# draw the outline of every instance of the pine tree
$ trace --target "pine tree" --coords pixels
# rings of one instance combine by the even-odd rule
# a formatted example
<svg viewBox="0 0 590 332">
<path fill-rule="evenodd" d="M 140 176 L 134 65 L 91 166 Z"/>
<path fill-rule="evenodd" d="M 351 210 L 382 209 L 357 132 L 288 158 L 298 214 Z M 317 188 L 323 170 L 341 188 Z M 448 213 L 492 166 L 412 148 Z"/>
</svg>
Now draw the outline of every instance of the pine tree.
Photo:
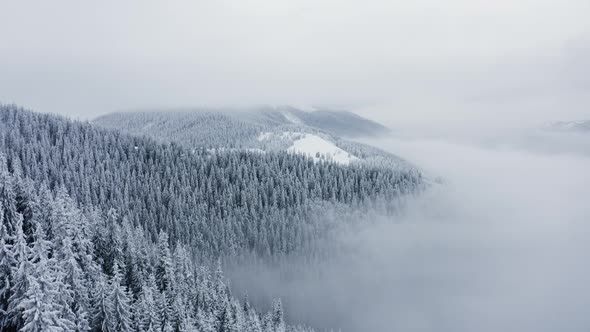
<svg viewBox="0 0 590 332">
<path fill-rule="evenodd" d="M 160 331 L 161 327 L 158 312 L 156 305 L 155 296 L 158 291 L 156 285 L 155 279 L 153 275 L 150 275 L 147 282 L 143 286 L 135 305 L 134 313 L 137 320 L 142 331 L 147 331 L 151 329 Z"/>
<path fill-rule="evenodd" d="M 22 302 L 18 304 L 18 309 L 23 310 L 23 325 L 20 329 L 20 331 L 42 332 L 47 331 L 65 331 L 61 326 L 59 316 L 59 309 L 52 302 L 52 297 L 55 295 L 47 282 L 29 275 L 29 287 Z"/>
<path fill-rule="evenodd" d="M 94 287 L 93 296 L 94 307 L 91 326 L 93 331 L 98 332 L 111 332 L 112 318 L 113 306 L 108 295 L 109 295 L 109 288 L 105 276 L 101 273 L 97 279 L 98 279 Z"/>
<path fill-rule="evenodd" d="M 131 306 L 133 314 L 132 321 L 132 330 L 138 332 L 143 332 L 142 323 L 141 306 L 140 299 L 135 300 L 137 301 L 132 302 Z"/>
<path fill-rule="evenodd" d="M 215 271 L 214 288 L 213 290 L 216 298 L 214 310 L 216 311 L 218 315 L 225 309 L 227 298 L 227 287 L 225 283 L 225 277 L 221 265 L 221 260 L 218 260 L 217 267 Z"/>
<path fill-rule="evenodd" d="M 4 330 L 8 328 L 9 324 L 8 319 L 8 315 L 9 299 L 11 295 L 11 289 L 13 277 L 13 271 L 15 270 L 17 263 L 13 255 L 12 249 L 12 245 L 9 244 L 12 240 L 8 233 L 6 226 L 3 219 L 3 209 L 0 205 L 0 330 Z"/>
<path fill-rule="evenodd" d="M 63 305 L 67 308 L 77 326 L 84 326 L 88 325 L 87 320 L 89 304 L 88 291 L 84 274 L 73 251 L 71 241 L 67 236 L 63 241 L 59 252 L 56 256 L 58 259 L 59 267 L 63 274 L 63 281 L 67 288 L 61 292 L 64 299 Z"/>
<path fill-rule="evenodd" d="M 52 331 L 66 331 L 71 329 L 73 323 L 68 318 L 62 316 L 62 312 L 63 308 L 59 302 L 59 291 L 62 285 L 59 279 L 59 271 L 55 269 L 55 264 L 54 260 L 48 258 L 50 243 L 45 240 L 41 227 L 37 227 L 35 234 L 35 241 L 31 250 L 29 260 L 32 266 L 32 272 L 26 277 L 28 280 L 28 286 L 23 298 L 18 304 L 18 309 L 22 310 L 22 314 L 23 324 L 21 330 L 33 332 Z"/>
<path fill-rule="evenodd" d="M 163 327 L 167 324 L 170 323 L 173 316 L 172 308 L 170 304 L 170 300 L 166 294 L 156 290 L 154 297 L 155 299 L 155 305 L 157 312 L 156 316 L 159 320 L 159 325 Z"/>
<path fill-rule="evenodd" d="M 197 330 L 197 331 L 204 332 L 216 332 L 215 323 L 215 317 L 207 313 L 201 309 L 198 309 L 196 316 L 195 323 Z"/>
<path fill-rule="evenodd" d="M 54 258 L 52 258 L 52 270 L 55 292 L 54 302 L 58 306 L 60 311 L 59 313 L 63 329 L 69 331 L 74 331 L 77 325 L 84 325 L 84 322 L 78 322 L 77 317 L 71 306 L 72 302 L 72 292 L 68 284 L 63 282 L 64 274 L 59 265 L 57 265 Z"/>
<path fill-rule="evenodd" d="M 272 323 L 273 331 L 278 332 L 285 332 L 285 326 L 283 309 L 281 300 L 279 299 L 274 301 L 273 305 L 272 314 Z"/>
<path fill-rule="evenodd" d="M 33 266 L 29 259 L 31 251 L 26 242 L 22 228 L 22 215 L 17 214 L 16 221 L 14 228 L 15 233 L 13 243 L 11 250 L 11 256 L 13 257 L 16 264 L 13 268 L 12 274 L 13 278 L 10 298 L 8 301 L 8 319 L 10 320 L 10 324 L 18 329 L 22 327 L 23 322 L 22 313 L 22 308 L 18 306 L 25 300 L 28 288 L 29 290 L 31 278 L 33 271 Z"/>
<path fill-rule="evenodd" d="M 162 292 L 166 292 L 171 290 L 174 277 L 174 271 L 171 254 L 169 247 L 168 240 L 168 236 L 166 232 L 161 231 L 158 238 L 158 264 L 156 268 L 156 279 L 159 283 L 159 290 Z"/>
<path fill-rule="evenodd" d="M 125 287 L 121 285 L 122 277 L 118 264 L 115 264 L 113 273 L 114 274 L 110 281 L 109 286 L 111 290 L 109 297 L 109 301 L 112 305 L 111 318 L 110 323 L 113 331 L 125 332 L 132 331 L 132 315 L 129 296 Z"/>
<path fill-rule="evenodd" d="M 231 307 L 232 319 L 234 323 L 235 332 L 236 331 L 244 331 L 244 330 L 246 326 L 246 319 L 243 311 L 238 300 L 234 298 L 234 299 L 231 300 Z"/>
<path fill-rule="evenodd" d="M 9 174 L 7 165 L 6 156 L 0 152 L 0 205 L 2 214 L 2 218 L 0 218 L 6 226 L 8 232 L 14 234 L 16 231 L 17 208 L 16 195 L 14 188 L 14 182 L 13 177 Z"/>
<path fill-rule="evenodd" d="M 262 320 L 262 330 L 265 332 L 274 332 L 274 330 L 272 318 L 272 314 L 271 312 L 267 312 L 269 313 L 265 314 Z"/>
<path fill-rule="evenodd" d="M 219 317 L 218 326 L 218 332 L 236 332 L 237 330 L 236 322 L 233 315 L 232 310 L 231 303 L 228 301 L 226 301 L 224 306 Z"/>
<path fill-rule="evenodd" d="M 262 332 L 262 327 L 259 316 L 253 310 L 249 310 L 248 312 L 245 330 L 243 331 L 248 332 Z"/>
</svg>

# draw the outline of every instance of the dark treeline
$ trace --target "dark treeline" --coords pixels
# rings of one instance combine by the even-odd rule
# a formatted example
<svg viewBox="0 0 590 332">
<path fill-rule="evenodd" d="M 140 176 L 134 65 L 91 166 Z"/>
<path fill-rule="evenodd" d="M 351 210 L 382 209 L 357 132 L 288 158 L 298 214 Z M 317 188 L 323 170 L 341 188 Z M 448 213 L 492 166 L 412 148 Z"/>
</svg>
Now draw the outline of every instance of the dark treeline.
<svg viewBox="0 0 590 332">
<path fill-rule="evenodd" d="M 247 298 L 239 302 L 231 293 L 220 267 L 212 271 L 205 267 L 195 265 L 187 247 L 179 243 L 170 247 L 168 235 L 161 230 L 155 243 L 148 238 L 141 227 L 135 227 L 112 208 L 105 212 L 89 207 L 80 210 L 62 186 L 53 192 L 46 186 L 21 177 L 17 168 L 10 175 L 4 155 L 0 154 L 0 331 L 8 332 L 15 331 L 51 332 L 58 331 L 151 332 L 160 331 L 239 332 L 304 332 L 313 330 L 303 327 L 285 326 L 281 301 L 275 301 L 269 314 L 260 315 L 249 303 Z"/>
<path fill-rule="evenodd" d="M 379 205 L 392 208 L 397 198 L 416 189 L 421 180 L 420 174 L 414 171 L 399 171 L 358 165 L 347 167 L 328 162 L 316 163 L 304 157 L 285 153 L 255 153 L 231 150 L 213 153 L 203 149 L 189 150 L 173 143 L 158 143 L 147 138 L 135 137 L 54 116 L 25 111 L 13 106 L 3 106 L 0 110 L 0 150 L 6 154 L 10 170 L 19 169 L 23 176 L 44 184 L 52 191 L 63 186 L 79 206 L 93 206 L 103 211 L 114 208 L 153 241 L 157 240 L 160 230 L 168 233 L 171 244 L 179 242 L 196 250 L 202 258 L 251 253 L 259 257 L 278 257 L 309 246 L 325 234 L 329 226 L 322 216 L 329 206 L 338 206 L 341 214 L 345 215 L 345 209 L 356 209 Z"/>
</svg>

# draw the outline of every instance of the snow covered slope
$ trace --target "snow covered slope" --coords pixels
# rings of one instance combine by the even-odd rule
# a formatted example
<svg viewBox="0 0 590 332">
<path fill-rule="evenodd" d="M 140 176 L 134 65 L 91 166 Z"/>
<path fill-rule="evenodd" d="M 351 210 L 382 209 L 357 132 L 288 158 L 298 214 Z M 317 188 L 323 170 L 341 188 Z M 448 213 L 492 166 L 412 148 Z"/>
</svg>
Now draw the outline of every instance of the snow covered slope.
<svg viewBox="0 0 590 332">
<path fill-rule="evenodd" d="M 338 137 L 351 138 L 374 137 L 387 134 L 390 130 L 380 124 L 347 111 L 320 110 L 306 111 L 287 106 L 278 107 L 262 107 L 250 109 L 195 109 L 112 113 L 96 118 L 93 123 L 106 128 L 121 130 L 134 135 L 146 135 L 164 141 L 173 141 L 192 146 L 217 147 L 243 147 L 249 144 L 262 131 L 305 131 L 316 130 Z"/>
<path fill-rule="evenodd" d="M 308 133 L 298 132 L 285 132 L 276 134 L 271 132 L 262 132 L 258 137 L 258 141 L 263 142 L 270 142 L 274 140 L 282 140 L 291 145 L 286 150 L 287 152 L 305 155 L 317 162 L 320 161 L 332 161 L 342 165 L 348 165 L 352 162 L 361 160 L 360 159 L 348 152 L 337 146 L 332 142 L 317 135 Z"/>
<path fill-rule="evenodd" d="M 348 165 L 352 162 L 360 159 L 338 147 L 333 143 L 313 134 L 304 134 L 302 138 L 294 141 L 292 146 L 287 149 L 288 152 L 303 154 L 314 159 L 316 162 L 322 160 L 334 161 L 335 162 L 344 165 Z"/>
<path fill-rule="evenodd" d="M 121 130 L 132 135 L 144 135 L 166 142 L 176 142 L 190 148 L 205 148 L 212 152 L 234 150 L 277 152 L 283 151 L 302 154 L 316 160 L 332 161 L 342 165 L 361 164 L 379 167 L 409 169 L 415 168 L 398 157 L 370 146 L 351 141 L 345 138 L 371 137 L 388 132 L 388 128 L 350 112 L 323 110 L 305 111 L 291 107 L 283 107 L 267 107 L 239 110 L 210 110 L 115 113 L 97 118 L 93 123 L 107 128 Z"/>
</svg>

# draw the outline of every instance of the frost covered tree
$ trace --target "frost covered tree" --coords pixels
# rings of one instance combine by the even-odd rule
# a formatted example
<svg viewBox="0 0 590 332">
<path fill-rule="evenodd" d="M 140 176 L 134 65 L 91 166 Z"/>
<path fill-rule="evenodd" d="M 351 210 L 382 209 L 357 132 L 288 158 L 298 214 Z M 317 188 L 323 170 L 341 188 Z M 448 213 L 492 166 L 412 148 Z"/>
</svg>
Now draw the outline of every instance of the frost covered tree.
<svg viewBox="0 0 590 332">
<path fill-rule="evenodd" d="M 262 332 L 262 327 L 259 316 L 254 312 L 249 310 L 248 314 L 246 324 L 244 331 L 249 332 Z"/>
<path fill-rule="evenodd" d="M 71 319 L 77 327 L 77 330 L 87 330 L 89 325 L 88 320 L 88 309 L 90 305 L 88 292 L 87 281 L 84 277 L 84 273 L 77 260 L 76 255 L 73 251 L 71 240 L 69 238 L 65 238 L 60 249 L 60 255 L 56 255 L 59 259 L 59 268 L 63 276 L 64 289 L 60 292 L 63 299 L 64 310 L 72 315 Z"/>
<path fill-rule="evenodd" d="M 33 275 L 33 270 L 34 266 L 30 260 L 31 248 L 27 245 L 22 228 L 22 215 L 18 214 L 16 220 L 14 227 L 15 231 L 13 244 L 11 249 L 12 253 L 11 255 L 14 259 L 15 263 L 12 273 L 13 279 L 11 285 L 10 297 L 8 301 L 8 318 L 12 326 L 18 329 L 22 328 L 23 322 L 22 312 L 23 308 L 19 305 L 26 299 L 26 293 L 30 286 L 30 282 Z"/>
<path fill-rule="evenodd" d="M 285 326 L 283 309 L 281 300 L 279 299 L 273 303 L 272 314 L 272 330 L 275 332 L 285 332 Z"/>
<path fill-rule="evenodd" d="M 92 322 L 91 326 L 93 331 L 98 332 L 109 332 L 113 323 L 112 313 L 113 311 L 113 306 L 110 301 L 108 284 L 104 275 L 100 275 L 94 287 L 93 296 L 93 303 Z"/>
<path fill-rule="evenodd" d="M 22 312 L 22 326 L 19 327 L 21 331 L 39 332 L 46 331 L 67 331 L 71 330 L 73 326 L 73 322 L 69 320 L 70 317 L 63 315 L 62 306 L 59 302 L 59 293 L 62 285 L 59 279 L 59 271 L 56 271 L 55 260 L 48 258 L 50 244 L 46 239 L 40 226 L 35 233 L 35 241 L 31 250 L 29 260 L 31 268 L 30 273 L 26 274 L 27 284 L 26 290 L 18 304 L 16 309 Z"/>
<path fill-rule="evenodd" d="M 162 292 L 167 292 L 172 291 L 172 285 L 174 273 L 174 268 L 172 262 L 172 258 L 169 246 L 168 239 L 168 235 L 163 231 L 159 233 L 158 242 L 158 264 L 156 268 L 156 279 L 159 283 L 159 290 Z"/>
<path fill-rule="evenodd" d="M 109 320 L 112 331 L 116 331 L 125 332 L 132 331 L 132 315 L 129 296 L 128 296 L 126 288 L 121 284 L 122 279 L 121 272 L 118 265 L 116 263 L 113 268 L 113 276 L 109 282 L 110 292 L 108 297 L 110 305 L 111 317 Z"/>
<path fill-rule="evenodd" d="M 135 320 L 138 322 L 138 326 L 141 331 L 160 331 L 161 329 L 160 321 L 158 317 L 158 310 L 155 299 L 158 291 L 156 285 L 155 277 L 151 274 L 145 284 L 143 285 L 137 301 L 135 302 L 134 309 Z"/>
<path fill-rule="evenodd" d="M 11 289 L 13 277 L 13 272 L 17 264 L 12 251 L 12 245 L 8 244 L 13 241 L 9 236 L 5 225 L 3 221 L 4 215 L 0 206 L 0 330 L 8 329 L 9 324 L 8 320 L 9 316 L 9 300 L 11 293 Z"/>
</svg>

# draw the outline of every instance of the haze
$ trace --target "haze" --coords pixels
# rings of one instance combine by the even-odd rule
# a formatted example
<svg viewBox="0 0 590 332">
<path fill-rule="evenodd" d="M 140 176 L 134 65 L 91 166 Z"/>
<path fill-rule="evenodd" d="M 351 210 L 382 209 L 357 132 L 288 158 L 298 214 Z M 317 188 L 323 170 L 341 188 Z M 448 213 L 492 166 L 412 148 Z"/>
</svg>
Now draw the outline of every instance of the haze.
<svg viewBox="0 0 590 332">
<path fill-rule="evenodd" d="M 590 136 L 581 134 L 531 135 L 531 129 L 553 120 L 590 119 L 590 1 L 586 0 L 474 0 L 360 1 L 332 0 L 106 1 L 92 2 L 68 1 L 3 1 L 0 5 L 0 103 L 12 103 L 41 112 L 59 113 L 83 120 L 118 110 L 189 107 L 250 107 L 254 105 L 291 105 L 304 108 L 319 107 L 351 110 L 393 128 L 394 136 L 366 142 L 405 158 L 422 169 L 429 179 L 443 178 L 410 204 L 403 217 L 375 221 L 357 233 L 344 234 L 339 240 L 347 249 L 322 266 L 289 267 L 302 272 L 286 281 L 275 268 L 253 271 L 241 266 L 227 272 L 236 293 L 248 292 L 256 304 L 278 296 L 284 300 L 287 320 L 350 332 L 373 331 L 589 331 L 590 273 L 588 262 L 590 222 Z"/>
<path fill-rule="evenodd" d="M 155 107 L 273 104 L 283 104 L 347 108 L 378 119 L 387 118 L 390 125 L 434 126 L 479 123 L 500 127 L 515 122 L 536 123 L 551 119 L 574 119 L 587 117 L 590 85 L 590 22 L 587 18 L 590 3 L 584 0 L 500 1 L 337 1 L 333 0 L 297 1 L 103 1 L 90 4 L 67 0 L 47 2 L 4 1 L 0 9 L 1 60 L 0 65 L 0 102 L 11 102 L 43 112 L 61 113 L 84 119 L 115 110 Z"/>
<path fill-rule="evenodd" d="M 344 249 L 327 263 L 302 268 L 303 272 L 285 279 L 285 274 L 275 269 L 246 271 L 234 274 L 234 287 L 264 300 L 280 295 L 289 306 L 287 311 L 293 320 L 308 322 L 315 326 L 355 332 L 372 331 L 586 331 L 590 323 L 586 310 L 590 302 L 590 271 L 587 262 L 590 207 L 587 203 L 590 192 L 590 157 L 574 153 L 545 154 L 542 148 L 527 150 L 511 147 L 501 149 L 480 147 L 427 139 L 403 140 L 392 138 L 371 142 L 399 154 L 422 166 L 430 176 L 441 176 L 445 179 L 409 205 L 408 210 L 402 217 L 380 220 L 375 224 L 341 237 Z"/>
</svg>

